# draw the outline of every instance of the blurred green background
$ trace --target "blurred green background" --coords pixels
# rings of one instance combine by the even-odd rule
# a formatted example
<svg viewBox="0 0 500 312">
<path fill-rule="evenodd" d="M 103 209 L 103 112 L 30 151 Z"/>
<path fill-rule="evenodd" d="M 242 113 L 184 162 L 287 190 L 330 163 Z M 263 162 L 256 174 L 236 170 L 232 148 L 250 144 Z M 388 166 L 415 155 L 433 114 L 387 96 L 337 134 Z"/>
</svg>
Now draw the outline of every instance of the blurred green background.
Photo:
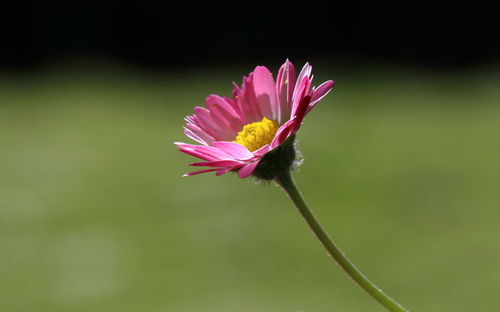
<svg viewBox="0 0 500 312">
<path fill-rule="evenodd" d="M 230 174 L 218 178 L 210 174 L 181 179 L 194 159 L 177 151 L 172 141 L 190 141 L 182 135 L 183 118 L 210 93 L 230 95 L 232 81 L 239 82 L 252 68 L 209 68 L 161 73 L 111 66 L 52 67 L 31 75 L 0 73 L 0 311 L 143 311 L 214 312 L 385 311 L 333 264 L 281 190 L 274 185 L 258 185 Z M 500 284 L 499 213 L 500 199 L 500 76 L 498 68 L 475 68 L 456 71 L 421 71 L 411 67 L 400 68 L 366 64 L 341 67 L 315 64 L 316 84 L 328 78 L 338 81 L 335 90 L 309 114 L 297 137 L 305 162 L 294 175 L 300 189 L 328 231 L 353 261 L 378 285 L 412 311 L 498 311 Z"/>
</svg>

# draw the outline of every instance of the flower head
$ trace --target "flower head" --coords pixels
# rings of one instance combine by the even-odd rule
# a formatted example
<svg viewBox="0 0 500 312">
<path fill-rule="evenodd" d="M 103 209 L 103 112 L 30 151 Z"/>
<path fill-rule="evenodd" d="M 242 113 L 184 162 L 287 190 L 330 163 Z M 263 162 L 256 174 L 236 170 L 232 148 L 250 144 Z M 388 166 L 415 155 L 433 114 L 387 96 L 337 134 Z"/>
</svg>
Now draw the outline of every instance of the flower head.
<svg viewBox="0 0 500 312">
<path fill-rule="evenodd" d="M 295 157 L 293 141 L 305 115 L 333 88 L 335 82 L 328 80 L 316 88 L 312 87 L 312 67 L 306 63 L 296 79 L 294 65 L 287 60 L 280 68 L 275 82 L 270 71 L 265 66 L 257 66 L 243 81 L 241 88 L 234 83 L 232 98 L 211 95 L 206 98 L 206 107 L 195 107 L 193 116 L 186 116 L 185 135 L 202 145 L 176 143 L 180 151 L 205 160 L 189 165 L 211 168 L 184 174 L 186 176 L 215 171 L 217 176 L 232 171 L 237 171 L 241 179 L 253 175 L 266 179 L 274 178 L 276 170 L 289 169 Z"/>
</svg>

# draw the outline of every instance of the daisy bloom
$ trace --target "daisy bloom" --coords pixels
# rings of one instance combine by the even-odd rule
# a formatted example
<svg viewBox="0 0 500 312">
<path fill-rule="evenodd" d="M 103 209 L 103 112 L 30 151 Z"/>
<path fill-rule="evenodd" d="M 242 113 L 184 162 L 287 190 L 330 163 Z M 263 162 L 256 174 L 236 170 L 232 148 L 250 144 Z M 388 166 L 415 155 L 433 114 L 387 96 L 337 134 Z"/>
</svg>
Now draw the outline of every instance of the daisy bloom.
<svg viewBox="0 0 500 312">
<path fill-rule="evenodd" d="M 189 165 L 209 168 L 185 174 L 186 176 L 215 171 L 217 176 L 232 171 L 236 171 L 241 179 L 251 175 L 264 180 L 273 180 L 283 189 L 333 260 L 348 274 L 351 279 L 389 311 L 396 312 L 409 312 L 397 302 L 386 294 L 363 274 L 345 255 L 325 231 L 306 202 L 291 176 L 290 170 L 296 158 L 295 144 L 295 135 L 300 127 L 305 116 L 334 86 L 334 81 L 328 80 L 317 87 L 312 87 L 312 67 L 306 63 L 297 77 L 292 63 L 287 60 L 280 68 L 275 82 L 270 71 L 265 66 L 258 66 L 247 77 L 243 77 L 242 87 L 234 85 L 232 97 L 223 97 L 216 95 L 211 95 L 206 98 L 206 107 L 194 107 L 194 114 L 185 118 L 187 122 L 184 133 L 199 144 L 176 143 L 180 151 L 204 160 Z"/>
<path fill-rule="evenodd" d="M 200 158 L 204 161 L 190 164 L 190 165 L 210 168 L 185 174 L 186 176 L 215 171 L 217 176 L 232 171 L 237 171 L 240 178 L 245 178 L 251 175 L 265 179 L 273 179 L 280 171 L 289 170 L 295 158 L 294 138 L 305 116 L 334 86 L 334 82 L 329 80 L 316 87 L 312 87 L 312 67 L 306 63 L 297 77 L 292 63 L 287 60 L 280 68 L 275 82 L 270 71 L 265 66 L 258 66 L 247 77 L 243 77 L 242 87 L 235 85 L 231 97 L 223 97 L 216 95 L 209 95 L 205 101 L 206 107 L 195 106 L 194 114 L 185 118 L 186 122 L 184 133 L 198 144 L 175 143 L 181 152 Z"/>
</svg>

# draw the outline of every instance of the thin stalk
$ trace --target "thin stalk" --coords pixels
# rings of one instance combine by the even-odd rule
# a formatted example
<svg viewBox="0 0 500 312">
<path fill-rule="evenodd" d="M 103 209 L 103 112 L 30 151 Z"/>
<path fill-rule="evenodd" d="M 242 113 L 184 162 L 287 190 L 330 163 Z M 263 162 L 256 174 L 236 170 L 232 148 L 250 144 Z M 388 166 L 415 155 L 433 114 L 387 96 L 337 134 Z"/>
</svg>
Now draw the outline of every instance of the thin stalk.
<svg viewBox="0 0 500 312">
<path fill-rule="evenodd" d="M 385 307 L 388 311 L 397 312 L 409 312 L 393 299 L 387 295 L 364 275 L 345 255 L 327 234 L 308 206 L 294 182 L 289 171 L 276 177 L 275 180 L 284 190 L 295 205 L 311 229 L 324 247 L 332 257 L 345 272 L 364 290 L 372 297 Z"/>
</svg>

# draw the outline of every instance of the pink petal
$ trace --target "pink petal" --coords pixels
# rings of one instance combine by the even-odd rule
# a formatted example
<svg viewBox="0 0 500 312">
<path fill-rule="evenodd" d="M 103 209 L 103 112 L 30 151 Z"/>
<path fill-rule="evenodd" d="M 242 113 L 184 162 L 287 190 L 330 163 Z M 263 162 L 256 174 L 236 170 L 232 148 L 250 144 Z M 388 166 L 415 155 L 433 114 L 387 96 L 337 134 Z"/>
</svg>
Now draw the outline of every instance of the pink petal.
<svg viewBox="0 0 500 312">
<path fill-rule="evenodd" d="M 218 160 L 217 158 L 212 156 L 196 150 L 186 149 L 180 149 L 180 151 L 189 155 L 193 156 L 209 161 L 214 161 Z"/>
<path fill-rule="evenodd" d="M 310 80 L 311 80 L 311 78 L 312 66 L 307 63 L 303 66 L 303 67 L 296 81 L 296 85 L 292 97 L 294 99 L 298 96 L 297 87 L 301 85 L 305 79 Z"/>
<path fill-rule="evenodd" d="M 300 126 L 304 117 L 307 113 L 307 109 L 309 105 L 311 98 L 308 94 L 307 96 L 303 97 L 301 101 L 298 106 L 295 117 L 297 118 L 296 122 L 293 128 L 289 131 L 291 131 L 290 135 L 296 132 Z"/>
<path fill-rule="evenodd" d="M 192 172 L 184 174 L 183 173 L 183 177 L 188 177 L 190 176 L 199 174 L 209 172 L 220 170 L 217 168 L 214 169 L 206 169 Z"/>
<path fill-rule="evenodd" d="M 235 132 L 229 128 L 216 116 L 207 109 L 203 107 L 198 106 L 194 108 L 196 120 L 199 126 L 209 134 L 217 140 L 229 140 L 234 138 Z"/>
<path fill-rule="evenodd" d="M 205 141 L 200 138 L 190 130 L 185 128 L 184 133 L 187 136 L 193 140 L 204 145 L 208 145 Z"/>
<path fill-rule="evenodd" d="M 257 66 L 254 71 L 253 82 L 254 89 L 257 101 L 261 112 L 263 116 L 269 119 L 274 120 L 280 120 L 280 108 L 276 96 L 275 84 L 271 73 L 266 67 L 262 66 Z"/>
<path fill-rule="evenodd" d="M 242 119 L 245 120 L 245 124 L 246 124 L 262 120 L 262 114 L 259 107 L 255 94 L 253 83 L 253 72 L 248 77 L 244 77 L 242 87 L 240 90 L 235 84 L 235 88 L 233 90 L 233 95 L 242 113 Z"/>
<path fill-rule="evenodd" d="M 292 102 L 291 116 L 297 115 L 296 114 L 298 107 L 298 106 L 301 102 L 303 97 L 307 95 L 311 86 L 311 81 L 309 77 L 305 77 L 298 81 L 294 91 Z"/>
<path fill-rule="evenodd" d="M 252 174 L 255 169 L 259 163 L 261 161 L 259 160 L 248 164 L 241 168 L 238 172 L 238 176 L 241 178 L 245 178 Z"/>
<path fill-rule="evenodd" d="M 238 117 L 239 116 L 241 118 L 243 117 L 241 113 L 240 109 L 237 103 L 233 98 L 229 97 L 223 97 L 223 98 L 232 108 Z M 244 120 L 243 123 L 245 123 Z"/>
<path fill-rule="evenodd" d="M 213 142 L 215 141 L 215 139 L 194 123 L 187 123 L 185 126 L 185 128 L 189 129 L 191 131 L 204 141 L 209 145 Z"/>
<path fill-rule="evenodd" d="M 216 172 L 216 176 L 219 176 L 224 174 L 236 168 L 232 167 L 226 167 L 228 168 L 223 168 L 219 170 Z"/>
<path fill-rule="evenodd" d="M 279 124 L 284 122 L 290 118 L 290 114 L 292 102 L 292 97 L 295 85 L 295 70 L 293 64 L 287 59 L 285 63 L 281 67 L 278 73 L 277 79 L 276 86 L 280 109 L 281 109 Z"/>
<path fill-rule="evenodd" d="M 223 151 L 216 147 L 211 146 L 195 145 L 180 143 L 176 143 L 180 151 L 185 153 L 208 161 L 227 160 L 233 160 L 233 157 L 223 152 Z"/>
<path fill-rule="evenodd" d="M 193 109 L 194 113 L 192 117 L 193 124 L 197 126 L 210 136 L 217 140 L 222 140 L 220 134 L 221 130 L 219 125 L 215 122 L 210 114 L 210 111 L 204 107 L 197 106 Z"/>
<path fill-rule="evenodd" d="M 280 145 L 290 136 L 291 132 L 290 130 L 294 128 L 297 121 L 297 118 L 294 116 L 293 118 L 289 120 L 280 127 L 277 132 L 271 144 L 271 148 L 273 149 Z"/>
<path fill-rule="evenodd" d="M 301 70 L 297 79 L 297 81 L 299 81 L 306 77 L 310 77 L 310 76 L 312 72 L 312 66 L 308 63 L 306 63 Z"/>
<path fill-rule="evenodd" d="M 252 158 L 254 156 L 247 148 L 240 144 L 232 142 L 224 141 L 218 141 L 213 143 L 213 145 L 229 155 L 235 159 L 245 160 L 248 159 Z"/>
<path fill-rule="evenodd" d="M 319 87 L 314 89 L 311 99 L 311 103 L 310 103 L 306 113 L 310 111 L 316 104 L 318 102 L 325 96 L 329 93 L 334 86 L 334 81 L 330 80 L 329 80 L 320 85 Z"/>
<path fill-rule="evenodd" d="M 192 124 L 186 124 L 184 132 L 187 136 L 195 141 L 200 143 L 204 145 L 209 145 L 214 141 L 213 137 L 210 136 L 196 126 Z"/>
<path fill-rule="evenodd" d="M 215 95 L 210 95 L 205 101 L 207 107 L 214 116 L 225 124 L 225 126 L 231 128 L 235 136 L 241 129 L 245 123 L 241 119 L 239 115 L 227 101 L 223 98 L 219 96 Z"/>
<path fill-rule="evenodd" d="M 267 144 L 262 147 L 252 153 L 256 156 L 262 156 L 269 152 L 272 149 L 270 145 L 268 144 Z"/>
<path fill-rule="evenodd" d="M 234 107 L 227 101 L 231 99 L 224 98 L 214 94 L 212 94 L 206 98 L 206 102 L 207 102 L 215 104 L 220 107 L 227 113 L 236 118 L 239 117 L 239 112 L 237 112 L 235 107 Z"/>
<path fill-rule="evenodd" d="M 220 167 L 218 168 L 225 167 L 235 167 L 241 165 L 242 165 L 242 163 L 237 161 L 231 160 L 222 160 L 218 161 L 213 161 L 203 162 L 193 163 L 188 166 L 192 166 L 211 167 Z"/>
</svg>

